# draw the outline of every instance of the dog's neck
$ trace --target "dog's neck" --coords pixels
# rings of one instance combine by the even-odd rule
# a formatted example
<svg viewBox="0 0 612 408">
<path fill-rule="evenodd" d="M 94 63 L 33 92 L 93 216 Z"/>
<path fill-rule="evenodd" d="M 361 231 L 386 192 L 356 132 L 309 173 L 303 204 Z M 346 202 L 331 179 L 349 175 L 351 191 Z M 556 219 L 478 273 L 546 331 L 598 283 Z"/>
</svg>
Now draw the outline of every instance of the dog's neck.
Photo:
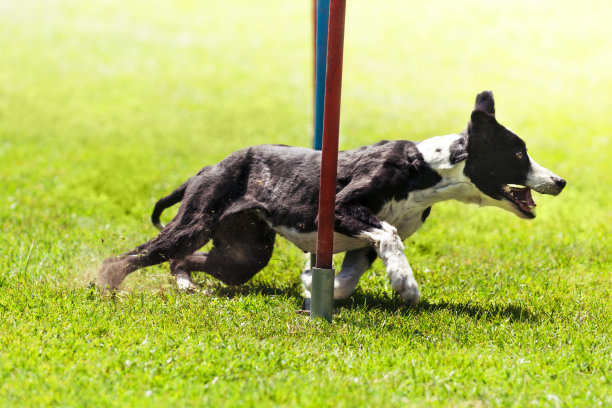
<svg viewBox="0 0 612 408">
<path fill-rule="evenodd" d="M 476 204 L 480 206 L 494 206 L 512 211 L 511 207 L 508 202 L 496 200 L 481 192 L 464 172 L 467 156 L 467 131 L 460 134 L 454 134 L 433 137 L 418 143 L 417 147 L 430 167 L 438 173 L 443 179 L 433 187 L 423 192 L 423 198 L 433 205 L 437 202 L 453 199 L 465 203 Z"/>
<path fill-rule="evenodd" d="M 392 200 L 386 203 L 376 215 L 380 219 L 389 223 L 396 228 L 401 238 L 405 239 L 411 235 L 420 228 L 429 213 L 428 208 L 439 202 L 454 199 L 469 203 L 483 204 L 481 194 L 464 173 L 467 141 L 461 134 L 434 137 L 423 141 L 417 144 L 417 148 L 422 155 L 425 163 L 441 177 L 435 185 L 428 187 L 411 191 L 405 200 Z"/>
<path fill-rule="evenodd" d="M 483 205 L 490 205 L 492 200 L 478 189 L 465 174 L 464 170 L 467 157 L 467 135 L 464 133 L 433 137 L 420 142 L 417 146 L 427 164 L 443 178 L 433 188 L 423 191 L 423 199 L 432 205 L 438 202 L 454 199 L 462 202 Z"/>
<path fill-rule="evenodd" d="M 464 161 L 467 157 L 467 135 L 463 134 L 451 134 L 443 136 L 436 136 L 425 140 L 417 144 L 418 149 L 421 153 L 425 161 L 431 168 L 441 174 L 448 171 L 456 168 L 456 165 Z"/>
</svg>

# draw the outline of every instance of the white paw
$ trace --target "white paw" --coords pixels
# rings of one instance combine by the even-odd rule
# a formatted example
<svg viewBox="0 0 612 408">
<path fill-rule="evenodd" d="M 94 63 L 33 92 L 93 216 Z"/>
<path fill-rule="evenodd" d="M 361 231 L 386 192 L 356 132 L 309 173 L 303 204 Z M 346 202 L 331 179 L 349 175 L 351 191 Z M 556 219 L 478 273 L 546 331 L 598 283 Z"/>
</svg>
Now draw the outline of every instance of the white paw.
<svg viewBox="0 0 612 408">
<path fill-rule="evenodd" d="M 403 276 L 392 281 L 392 287 L 400 296 L 405 302 L 412 306 L 416 306 L 419 302 L 420 298 L 419 288 L 417 283 L 413 277 L 407 276 Z"/>
<path fill-rule="evenodd" d="M 178 288 L 182 291 L 197 291 L 199 288 L 190 278 L 184 275 L 179 275 L 175 277 Z"/>
</svg>

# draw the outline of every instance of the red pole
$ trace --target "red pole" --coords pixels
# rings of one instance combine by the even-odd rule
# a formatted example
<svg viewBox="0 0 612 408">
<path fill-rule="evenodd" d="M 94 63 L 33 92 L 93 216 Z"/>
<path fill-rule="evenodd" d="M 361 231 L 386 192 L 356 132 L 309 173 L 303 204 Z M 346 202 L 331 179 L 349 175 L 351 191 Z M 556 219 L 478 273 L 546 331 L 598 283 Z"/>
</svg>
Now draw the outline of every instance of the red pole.
<svg viewBox="0 0 612 408">
<path fill-rule="evenodd" d="M 332 269 L 335 198 L 337 171 L 338 142 L 342 75 L 344 34 L 345 20 L 346 0 L 331 0 L 330 7 L 327 53 L 327 62 L 322 149 L 321 171 L 318 218 L 318 237 L 316 259 L 316 268 Z"/>
</svg>

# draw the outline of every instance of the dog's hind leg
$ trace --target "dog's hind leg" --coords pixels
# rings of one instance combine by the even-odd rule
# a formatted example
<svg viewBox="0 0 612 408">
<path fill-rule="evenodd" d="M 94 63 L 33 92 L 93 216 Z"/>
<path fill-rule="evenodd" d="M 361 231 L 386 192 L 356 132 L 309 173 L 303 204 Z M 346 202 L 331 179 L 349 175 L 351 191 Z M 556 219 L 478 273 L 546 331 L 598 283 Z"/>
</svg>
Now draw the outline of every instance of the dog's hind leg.
<svg viewBox="0 0 612 408">
<path fill-rule="evenodd" d="M 175 218 L 157 237 L 129 252 L 116 257 L 107 258 L 103 263 L 98 275 L 98 286 L 103 290 L 116 290 L 124 279 L 132 272 L 141 268 L 158 264 L 172 259 L 185 257 L 204 245 L 210 238 L 202 223 L 193 223 L 189 225 L 184 225 Z"/>
<path fill-rule="evenodd" d="M 202 271 L 208 258 L 208 252 L 196 252 L 183 258 L 175 259 L 170 260 L 171 273 L 175 280 L 179 289 L 185 291 L 195 291 L 199 290 L 199 286 L 192 281 L 191 271 Z"/>
<path fill-rule="evenodd" d="M 272 255 L 276 233 L 254 212 L 242 212 L 223 219 L 213 236 L 213 247 L 208 253 L 198 252 L 180 259 L 173 259 L 170 263 L 172 273 L 177 279 L 177 285 L 180 280 L 188 278 L 191 283 L 191 272 L 198 271 L 203 271 L 229 285 L 239 285 L 246 282 L 267 265 Z"/>
</svg>

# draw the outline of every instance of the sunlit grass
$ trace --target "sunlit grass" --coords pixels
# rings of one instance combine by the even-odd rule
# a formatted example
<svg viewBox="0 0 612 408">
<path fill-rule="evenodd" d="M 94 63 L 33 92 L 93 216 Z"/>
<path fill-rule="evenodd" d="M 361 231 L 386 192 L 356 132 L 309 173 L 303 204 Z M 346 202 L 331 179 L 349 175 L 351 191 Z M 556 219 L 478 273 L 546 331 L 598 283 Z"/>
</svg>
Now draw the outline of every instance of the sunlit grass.
<svg viewBox="0 0 612 408">
<path fill-rule="evenodd" d="M 581 2 L 348 2 L 340 147 L 351 148 L 384 139 L 417 139 L 464 130 L 477 91 L 494 89 L 499 120 L 524 138 L 537 161 L 569 180 L 567 189 L 558 197 L 537 196 L 538 218 L 529 223 L 497 209 L 480 209 L 453 202 L 437 205 L 422 230 L 406 241 L 406 252 L 422 288 L 422 303 L 417 309 L 406 308 L 390 289 L 380 260 L 363 279 L 354 297 L 339 303 L 333 325 L 314 323 L 293 312 L 301 306 L 299 275 L 303 260 L 302 253 L 280 238 L 270 265 L 243 288 L 229 288 L 202 274 L 197 277 L 209 294 L 177 293 L 165 265 L 136 272 L 125 281 L 126 292 L 113 299 L 101 298 L 91 286 L 102 258 L 131 249 L 156 234 L 148 219 L 153 204 L 204 165 L 216 162 L 240 147 L 266 142 L 310 146 L 312 108 L 310 2 L 132 1 L 0 1 L 0 249 L 0 406 L 187 406 L 249 405 L 388 406 L 610 406 L 611 366 L 612 168 L 609 158 L 612 127 L 612 36 L 608 35 L 612 3 L 600 1 Z"/>
</svg>

